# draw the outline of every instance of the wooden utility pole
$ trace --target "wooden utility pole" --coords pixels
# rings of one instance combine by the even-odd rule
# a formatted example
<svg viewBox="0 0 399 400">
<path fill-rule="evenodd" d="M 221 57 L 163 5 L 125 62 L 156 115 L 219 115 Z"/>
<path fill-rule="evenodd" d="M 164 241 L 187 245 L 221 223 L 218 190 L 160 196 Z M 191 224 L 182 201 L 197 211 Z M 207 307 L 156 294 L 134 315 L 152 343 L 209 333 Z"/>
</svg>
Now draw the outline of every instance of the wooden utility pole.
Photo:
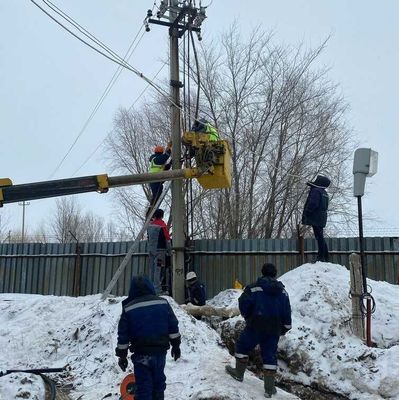
<svg viewBox="0 0 399 400">
<path fill-rule="evenodd" d="M 359 255 L 360 254 L 352 253 L 349 258 L 350 270 L 350 276 L 351 280 L 350 291 L 352 302 L 352 315 L 353 331 L 356 336 L 364 340 L 364 320 L 363 316 L 361 312 L 360 305 L 361 297 L 363 293 L 363 281 L 361 259 Z"/>
</svg>

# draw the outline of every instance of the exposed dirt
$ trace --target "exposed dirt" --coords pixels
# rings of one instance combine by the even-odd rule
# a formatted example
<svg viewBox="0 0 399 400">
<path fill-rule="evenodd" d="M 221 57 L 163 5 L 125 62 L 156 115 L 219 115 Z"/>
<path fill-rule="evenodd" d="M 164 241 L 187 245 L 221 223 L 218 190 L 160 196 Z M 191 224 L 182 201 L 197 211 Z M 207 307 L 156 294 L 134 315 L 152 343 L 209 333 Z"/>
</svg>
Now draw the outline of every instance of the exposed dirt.
<svg viewBox="0 0 399 400">
<path fill-rule="evenodd" d="M 276 382 L 276 386 L 286 391 L 295 395 L 304 400 L 349 400 L 349 398 L 337 393 L 332 392 L 326 388 L 315 383 L 310 386 L 306 386 L 294 381 L 285 379 L 278 375 L 277 374 Z M 211 324 L 213 328 L 217 329 L 220 334 L 223 341 L 226 345 L 231 355 L 234 355 L 235 343 L 240 333 L 245 326 L 245 321 L 238 321 L 235 326 L 221 323 L 223 321 L 217 321 L 213 320 Z M 303 368 L 304 363 L 302 362 L 300 357 L 287 357 L 287 355 L 279 352 L 278 357 L 284 360 L 290 370 L 295 373 L 301 371 L 309 375 L 311 371 L 304 371 Z M 248 369 L 260 376 L 262 373 L 262 362 L 259 349 L 256 348 L 249 356 L 249 364 Z"/>
</svg>

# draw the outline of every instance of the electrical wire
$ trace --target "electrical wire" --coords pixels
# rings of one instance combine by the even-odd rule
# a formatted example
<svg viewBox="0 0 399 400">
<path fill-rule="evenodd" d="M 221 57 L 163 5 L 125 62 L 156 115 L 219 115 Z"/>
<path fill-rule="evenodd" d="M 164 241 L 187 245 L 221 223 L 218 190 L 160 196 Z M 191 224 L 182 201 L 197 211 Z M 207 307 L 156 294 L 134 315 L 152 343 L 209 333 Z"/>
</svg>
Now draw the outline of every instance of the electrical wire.
<svg viewBox="0 0 399 400">
<path fill-rule="evenodd" d="M 108 84 L 96 104 L 74 141 L 68 150 L 64 157 L 49 177 L 50 180 L 59 169 L 75 145 L 86 129 L 89 124 L 96 114 L 119 77 L 123 69 L 119 64 L 116 70 Z M 144 24 L 140 27 L 138 31 L 125 54 L 123 58 L 125 60 L 129 60 L 132 55 L 145 34 L 144 30 L 142 34 L 138 40 L 135 46 L 133 47 L 140 33 L 143 30 Z M 63 16 L 63 11 L 56 6 L 49 0 L 44 0 L 47 5 L 56 12 L 64 18 L 68 18 Z M 81 27 L 78 23 L 68 16 L 71 20 L 83 30 L 86 31 L 83 27 Z M 90 38 L 92 35 L 89 32 Z M 154 4 L 153 10 L 155 6 Z"/>
<path fill-rule="evenodd" d="M 164 89 L 157 85 L 153 82 L 141 72 L 135 68 L 130 64 L 124 60 L 112 50 L 105 46 L 100 46 L 110 54 L 107 54 L 97 48 L 93 45 L 89 43 L 72 31 L 59 21 L 42 7 L 34 0 L 29 0 L 37 7 L 50 18 L 73 36 L 80 41 L 85 44 L 93 50 L 113 62 L 127 69 L 145 81 L 159 93 L 163 96 L 165 96 L 171 104 L 180 109 L 181 107 L 175 103 Z"/>
<path fill-rule="evenodd" d="M 98 45 L 109 54 L 105 53 L 86 41 L 68 28 L 42 7 L 34 0 L 29 0 L 50 18 L 69 33 L 80 41 L 85 44 L 98 53 L 102 55 L 111 61 L 127 69 L 135 74 L 145 81 L 160 94 L 166 98 L 172 105 L 183 112 L 182 107 L 174 102 L 173 100 L 165 90 L 156 84 L 142 73 L 132 66 L 94 36 L 56 6 L 51 7 L 52 3 L 48 0 L 43 0 L 47 6 L 48 6 L 59 15 L 66 20 L 87 37 Z M 60 164 L 62 164 L 65 159 L 69 154 L 71 149 L 64 157 Z M 75 139 L 75 143 L 71 146 L 73 147 L 78 139 Z"/>
<path fill-rule="evenodd" d="M 71 24 L 88 38 L 107 52 L 106 53 L 89 43 L 66 26 L 42 7 L 34 0 L 30 0 L 31 2 L 56 23 L 81 42 L 85 44 L 93 50 L 102 55 L 111 61 L 129 70 L 145 81 L 160 94 L 166 98 L 171 104 L 184 113 L 181 106 L 175 103 L 168 93 L 164 89 L 157 85 L 150 79 L 127 62 L 111 49 L 89 32 L 60 9 L 52 4 L 49 0 L 43 0 L 44 3 L 55 12 Z M 69 155 L 70 151 L 68 151 L 61 163 Z"/>
<path fill-rule="evenodd" d="M 59 169 L 74 147 L 79 139 L 83 134 L 94 117 L 100 108 L 116 82 L 123 70 L 122 66 L 118 66 L 111 79 L 88 117 L 75 139 L 70 146 L 62 159 L 49 177 L 50 180 Z M 129 59 L 140 42 L 145 33 L 144 31 L 136 45 L 132 50 L 130 54 L 127 59 Z M 131 44 L 125 56 L 126 57 L 136 39 L 136 37 Z"/>
<path fill-rule="evenodd" d="M 80 169 L 84 167 L 87 163 L 101 147 L 105 142 L 107 137 L 105 137 L 90 154 L 80 166 L 76 169 L 72 175 L 73 176 L 75 176 Z M 150 86 L 151 85 L 147 85 L 142 91 L 136 98 L 129 108 L 128 111 L 132 110 L 134 106 L 143 95 Z M 152 80 L 156 80 L 155 79 L 160 73 L 163 69 L 167 63 L 163 63 L 161 67 L 153 77 Z"/>
</svg>

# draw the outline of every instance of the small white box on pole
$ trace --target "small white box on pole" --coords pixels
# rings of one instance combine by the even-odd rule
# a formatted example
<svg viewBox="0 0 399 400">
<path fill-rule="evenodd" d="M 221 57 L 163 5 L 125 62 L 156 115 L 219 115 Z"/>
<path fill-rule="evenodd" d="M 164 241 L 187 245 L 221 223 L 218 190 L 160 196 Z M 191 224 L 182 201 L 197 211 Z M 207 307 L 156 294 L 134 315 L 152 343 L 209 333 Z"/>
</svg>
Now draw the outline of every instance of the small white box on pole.
<svg viewBox="0 0 399 400">
<path fill-rule="evenodd" d="M 354 158 L 353 170 L 354 178 L 354 196 L 363 196 L 364 194 L 365 185 L 366 177 L 370 177 L 376 174 L 377 170 L 378 162 L 378 153 L 369 148 L 360 148 L 355 151 Z"/>
</svg>

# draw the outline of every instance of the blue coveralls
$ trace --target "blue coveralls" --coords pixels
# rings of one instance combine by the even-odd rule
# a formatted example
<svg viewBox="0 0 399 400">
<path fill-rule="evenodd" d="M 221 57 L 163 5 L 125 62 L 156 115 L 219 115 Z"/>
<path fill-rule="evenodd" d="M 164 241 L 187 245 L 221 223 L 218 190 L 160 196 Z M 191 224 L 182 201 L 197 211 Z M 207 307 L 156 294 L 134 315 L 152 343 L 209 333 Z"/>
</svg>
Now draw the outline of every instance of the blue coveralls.
<svg viewBox="0 0 399 400">
<path fill-rule="evenodd" d="M 173 347 L 180 347 L 180 336 L 177 319 L 171 307 L 166 299 L 156 296 L 152 283 L 145 277 L 133 277 L 128 298 L 122 302 L 122 312 L 118 326 L 118 342 L 116 352 L 118 357 L 127 356 L 128 348 L 133 353 L 132 358 L 136 380 L 135 400 L 163 400 L 166 386 L 166 378 L 164 372 L 167 351 L 170 343 Z"/>
<path fill-rule="evenodd" d="M 236 358 L 247 358 L 250 351 L 254 349 L 258 343 L 260 346 L 264 370 L 277 370 L 277 348 L 280 335 L 291 329 L 291 309 L 288 295 L 282 283 L 273 278 L 263 277 L 258 279 L 256 283 L 246 286 L 243 293 L 239 299 L 239 305 L 240 311 L 246 322 L 246 326 L 242 332 L 236 344 Z"/>
</svg>

